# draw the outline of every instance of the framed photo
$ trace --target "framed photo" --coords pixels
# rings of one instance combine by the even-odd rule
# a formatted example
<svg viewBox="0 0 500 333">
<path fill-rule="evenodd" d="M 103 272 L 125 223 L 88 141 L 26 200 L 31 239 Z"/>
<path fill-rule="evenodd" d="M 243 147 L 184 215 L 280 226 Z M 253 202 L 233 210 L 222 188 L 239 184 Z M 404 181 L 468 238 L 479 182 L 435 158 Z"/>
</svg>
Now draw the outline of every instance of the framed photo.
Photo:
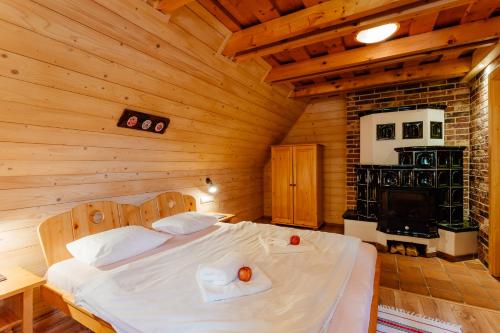
<svg viewBox="0 0 500 333">
<path fill-rule="evenodd" d="M 395 123 L 391 123 L 389 124 L 377 124 L 377 128 L 376 132 L 377 140 L 395 140 Z"/>
<path fill-rule="evenodd" d="M 170 121 L 169 118 L 152 115 L 133 110 L 125 109 L 122 114 L 118 122 L 117 126 L 120 127 L 145 131 L 151 132 L 159 134 L 164 134 L 169 125 Z"/>
</svg>

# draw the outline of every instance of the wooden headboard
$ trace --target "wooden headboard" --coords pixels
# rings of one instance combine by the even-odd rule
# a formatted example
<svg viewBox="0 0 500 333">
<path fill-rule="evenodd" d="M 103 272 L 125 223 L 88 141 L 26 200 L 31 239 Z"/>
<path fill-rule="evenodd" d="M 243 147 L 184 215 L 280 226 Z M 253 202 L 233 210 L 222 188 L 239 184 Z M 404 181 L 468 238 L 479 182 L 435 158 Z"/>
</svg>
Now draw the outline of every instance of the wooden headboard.
<svg viewBox="0 0 500 333">
<path fill-rule="evenodd" d="M 41 223 L 38 228 L 38 234 L 47 265 L 50 266 L 58 262 L 72 257 L 65 245 L 85 236 L 128 225 L 141 225 L 151 229 L 152 223 L 161 218 L 188 211 L 196 211 L 196 202 L 194 197 L 176 192 L 166 192 L 138 206 L 117 203 L 109 201 L 99 201 L 80 205 L 67 212 L 55 216 Z"/>
</svg>

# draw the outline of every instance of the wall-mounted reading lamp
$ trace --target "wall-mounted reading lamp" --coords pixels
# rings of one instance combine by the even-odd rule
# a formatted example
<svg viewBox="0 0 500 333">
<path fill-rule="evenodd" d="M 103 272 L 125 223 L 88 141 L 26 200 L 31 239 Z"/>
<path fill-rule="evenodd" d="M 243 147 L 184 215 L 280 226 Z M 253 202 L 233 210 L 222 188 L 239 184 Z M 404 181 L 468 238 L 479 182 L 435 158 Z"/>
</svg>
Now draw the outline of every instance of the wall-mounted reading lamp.
<svg viewBox="0 0 500 333">
<path fill-rule="evenodd" d="M 211 179 L 207 177 L 205 181 L 208 186 L 208 192 L 213 194 L 217 192 L 218 190 L 217 186 L 214 185 Z"/>
</svg>

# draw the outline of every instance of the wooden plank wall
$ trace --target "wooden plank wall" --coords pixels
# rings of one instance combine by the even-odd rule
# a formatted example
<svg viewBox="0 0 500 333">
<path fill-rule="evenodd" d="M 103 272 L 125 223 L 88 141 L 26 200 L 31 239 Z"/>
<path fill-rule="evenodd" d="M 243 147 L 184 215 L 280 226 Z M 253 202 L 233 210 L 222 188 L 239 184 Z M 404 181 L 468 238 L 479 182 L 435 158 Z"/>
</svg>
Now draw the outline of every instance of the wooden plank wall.
<svg viewBox="0 0 500 333">
<path fill-rule="evenodd" d="M 282 142 L 283 144 L 300 143 L 318 143 L 325 145 L 324 156 L 324 220 L 328 223 L 343 224 L 342 216 L 346 208 L 346 115 L 345 97 L 336 97 L 325 100 L 322 100 L 309 104 L 302 116 L 298 119 Z M 271 174 L 270 163 L 267 161 L 264 171 L 264 212 L 266 216 L 271 216 Z"/>
<path fill-rule="evenodd" d="M 198 206 L 203 210 L 216 210 L 237 214 L 239 219 L 253 219 L 263 215 L 263 190 L 262 169 L 269 153 L 269 145 L 280 141 L 303 111 L 305 105 L 287 98 L 288 88 L 261 83 L 269 68 L 262 62 L 235 64 L 218 55 L 217 51 L 229 32 L 195 2 L 177 11 L 170 19 L 140 0 L 86 0 L 70 1 L 48 0 L 1 0 L 0 8 L 0 268 L 17 264 L 41 275 L 46 270 L 36 235 L 36 227 L 41 220 L 84 202 L 107 199 L 137 204 L 163 191 L 175 190 L 201 197 L 206 194 L 205 176 L 211 177 L 221 190 L 213 203 Z M 170 117 L 172 123 L 165 136 L 119 128 L 115 124 L 125 107 Z"/>
</svg>

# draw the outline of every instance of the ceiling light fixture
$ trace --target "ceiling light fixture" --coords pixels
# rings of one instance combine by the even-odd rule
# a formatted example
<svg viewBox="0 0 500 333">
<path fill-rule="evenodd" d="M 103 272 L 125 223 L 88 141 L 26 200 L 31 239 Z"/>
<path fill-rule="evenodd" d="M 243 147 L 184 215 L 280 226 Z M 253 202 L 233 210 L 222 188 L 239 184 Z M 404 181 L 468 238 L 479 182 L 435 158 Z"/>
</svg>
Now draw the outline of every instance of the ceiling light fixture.
<svg viewBox="0 0 500 333">
<path fill-rule="evenodd" d="M 399 28 L 399 23 L 389 23 L 386 24 L 367 29 L 359 31 L 356 36 L 356 40 L 362 43 L 369 44 L 380 42 L 385 40 L 394 34 Z"/>
</svg>

